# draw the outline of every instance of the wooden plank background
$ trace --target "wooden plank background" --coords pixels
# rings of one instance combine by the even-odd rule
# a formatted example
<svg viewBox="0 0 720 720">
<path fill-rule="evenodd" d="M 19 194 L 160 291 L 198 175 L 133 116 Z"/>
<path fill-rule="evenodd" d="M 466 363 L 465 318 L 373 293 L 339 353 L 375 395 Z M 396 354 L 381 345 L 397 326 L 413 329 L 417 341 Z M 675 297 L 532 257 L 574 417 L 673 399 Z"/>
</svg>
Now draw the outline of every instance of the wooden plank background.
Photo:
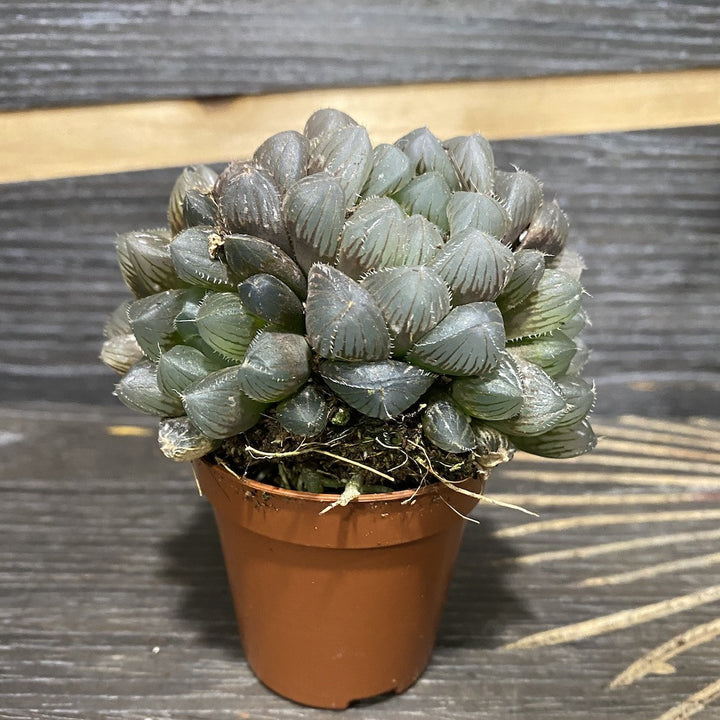
<svg viewBox="0 0 720 720">
<path fill-rule="evenodd" d="M 3 4 L 3 63 L 0 69 L 0 108 L 19 108 L 175 97 L 205 97 L 263 93 L 309 87 L 332 87 L 568 74 L 718 67 L 720 52 L 716 38 L 720 9 L 714 0 L 623 3 L 616 0 L 507 0 L 443 2 L 400 0 L 394 2 L 317 0 L 299 5 L 291 0 L 264 2 L 233 2 L 226 0 L 117 1 L 87 0 L 48 2 L 12 0 Z"/>
</svg>

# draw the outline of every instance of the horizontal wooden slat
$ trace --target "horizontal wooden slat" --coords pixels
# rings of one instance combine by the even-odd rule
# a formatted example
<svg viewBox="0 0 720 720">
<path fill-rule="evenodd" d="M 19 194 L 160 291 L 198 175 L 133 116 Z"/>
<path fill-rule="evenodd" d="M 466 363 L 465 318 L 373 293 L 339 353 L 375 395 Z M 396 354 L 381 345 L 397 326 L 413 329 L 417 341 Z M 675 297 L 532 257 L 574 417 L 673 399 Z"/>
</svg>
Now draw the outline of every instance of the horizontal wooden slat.
<svg viewBox="0 0 720 720">
<path fill-rule="evenodd" d="M 295 93 L 205 101 L 191 100 L 11 112 L 0 115 L 0 183 L 145 169 L 247 157 L 271 133 L 290 128 L 302 129 L 307 117 L 319 107 L 339 107 L 367 126 L 375 142 L 392 141 L 418 125 L 427 125 L 442 138 L 479 131 L 491 139 L 617 131 L 720 123 L 720 69 L 665 73 L 563 77 L 368 88 L 303 91 Z"/>
<path fill-rule="evenodd" d="M 276 0 L 270 3 L 222 0 L 142 0 L 41 2 L 37 0 L 3 1 L 1 38 L 5 56 L 0 74 L 0 107 L 21 108 L 154 99 L 268 93 L 304 87 L 340 87 L 583 73 L 667 70 L 720 66 L 720 50 L 716 38 L 720 9 L 713 0 L 624 3 L 617 0 L 507 0 L 498 3 L 462 0 L 440 3 L 395 0 L 391 4 L 380 0 L 314 0 L 310 3 Z"/>
</svg>

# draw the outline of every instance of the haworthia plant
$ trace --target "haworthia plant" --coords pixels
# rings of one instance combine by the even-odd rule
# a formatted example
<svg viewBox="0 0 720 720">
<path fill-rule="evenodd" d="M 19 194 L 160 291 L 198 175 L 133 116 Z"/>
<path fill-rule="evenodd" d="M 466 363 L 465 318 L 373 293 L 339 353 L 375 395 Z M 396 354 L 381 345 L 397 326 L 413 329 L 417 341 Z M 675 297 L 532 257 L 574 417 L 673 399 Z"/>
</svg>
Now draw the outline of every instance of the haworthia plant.
<svg viewBox="0 0 720 720">
<path fill-rule="evenodd" d="M 549 457 L 570 457 L 591 450 L 596 440 L 587 418 L 594 402 L 594 387 L 580 376 L 587 353 L 581 334 L 588 320 L 582 306 L 581 259 L 566 247 L 570 224 L 555 200 L 546 200 L 539 180 L 524 171 L 497 169 L 491 145 L 479 134 L 440 140 L 426 127 L 411 131 L 392 144 L 372 145 L 366 129 L 343 112 L 330 109 L 313 113 L 303 129 L 276 133 L 263 142 L 247 162 L 231 162 L 219 175 L 203 165 L 185 169 L 170 192 L 167 229 L 141 230 L 118 236 L 116 246 L 121 273 L 133 297 L 110 316 L 101 358 L 122 376 L 115 393 L 129 408 L 161 416 L 160 445 L 167 457 L 187 461 L 215 451 L 225 440 L 251 431 L 259 421 L 273 424 L 289 437 L 322 439 L 339 417 L 349 435 L 354 423 L 385 423 L 389 429 L 415 426 L 433 452 L 445 453 L 448 468 L 458 458 L 474 455 L 487 467 L 509 458 L 511 446 Z"/>
</svg>

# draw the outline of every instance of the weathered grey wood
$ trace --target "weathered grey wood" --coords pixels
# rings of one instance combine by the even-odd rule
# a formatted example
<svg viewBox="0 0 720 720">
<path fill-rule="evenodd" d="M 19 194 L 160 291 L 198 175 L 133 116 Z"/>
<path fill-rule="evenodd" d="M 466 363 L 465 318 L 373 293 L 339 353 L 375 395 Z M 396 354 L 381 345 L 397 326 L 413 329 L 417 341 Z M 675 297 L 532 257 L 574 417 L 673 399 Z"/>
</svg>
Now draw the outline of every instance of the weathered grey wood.
<svg viewBox="0 0 720 720">
<path fill-rule="evenodd" d="M 328 713 L 293 705 L 264 689 L 253 677 L 240 652 L 211 512 L 196 492 L 189 468 L 162 459 L 151 436 L 112 437 L 106 427 L 139 420 L 120 408 L 93 409 L 57 404 L 33 410 L 0 406 L 0 476 L 3 480 L 0 508 L 0 719 L 13 720 L 232 718 L 284 718 L 321 719 Z M 432 664 L 419 682 L 404 695 L 347 711 L 343 716 L 357 720 L 432 718 L 443 720 L 607 720 L 652 720 L 720 677 L 717 641 L 711 638 L 669 660 L 678 670 L 672 675 L 650 674 L 627 687 L 608 689 L 611 679 L 646 652 L 690 628 L 716 619 L 718 606 L 710 602 L 648 622 L 555 645 L 524 649 L 505 646 L 532 634 L 697 592 L 720 583 L 717 563 L 629 582 L 579 588 L 578 581 L 717 551 L 717 520 L 706 513 L 718 511 L 718 421 L 657 425 L 643 418 L 633 421 L 607 421 L 602 425 L 608 447 L 578 461 L 543 463 L 521 456 L 491 477 L 490 492 L 521 494 L 523 503 L 541 513 L 540 521 L 574 518 L 574 526 L 513 537 L 511 528 L 536 521 L 511 510 L 483 506 L 472 513 L 482 524 L 468 526 Z M 529 563 L 526 556 L 545 551 L 572 551 L 612 541 L 666 538 L 680 532 L 695 533 L 695 538 L 627 551 Z M 660 478 L 648 486 L 642 476 L 664 474 L 669 460 L 695 449 L 703 459 L 689 460 L 669 484 Z M 626 520 L 581 527 L 582 517 L 643 512 L 648 521 Z M 629 468 L 623 485 L 616 463 L 629 457 L 649 461 L 648 469 Z M 645 448 L 633 453 L 616 450 L 610 442 L 644 438 Z M 652 517 L 667 511 L 705 513 L 654 522 Z M 698 718 L 717 717 L 717 699 Z M 550 499 L 556 505 L 542 506 L 527 493 Z"/>
<path fill-rule="evenodd" d="M 19 108 L 152 98 L 250 94 L 308 87 L 347 86 L 597 72 L 716 67 L 720 61 L 717 39 L 720 11 L 716 2 L 620 2 L 609 0 L 475 2 L 464 0 L 440 3 L 400 0 L 393 3 L 321 0 L 300 4 L 285 0 L 270 3 L 232 2 L 228 0 L 115 2 L 90 1 L 44 2 L 25 0 L 4 3 L 0 45 L 0 108 Z"/>
<path fill-rule="evenodd" d="M 597 379 L 600 411 L 608 413 L 642 409 L 650 415 L 717 413 L 720 327 L 715 313 L 720 302 L 718 238 L 720 218 L 720 127 L 502 142 L 494 144 L 499 165 L 516 164 L 538 174 L 571 217 L 573 240 L 588 265 L 585 278 L 593 324 L 586 335 L 593 352 L 589 373 Z M 166 197 L 177 171 L 158 171 L 5 186 L 0 193 L 0 395 L 5 400 L 54 400 L 109 404 L 114 376 L 96 361 L 105 317 L 126 295 L 115 263 L 113 240 L 115 233 L 164 223 Z"/>
</svg>

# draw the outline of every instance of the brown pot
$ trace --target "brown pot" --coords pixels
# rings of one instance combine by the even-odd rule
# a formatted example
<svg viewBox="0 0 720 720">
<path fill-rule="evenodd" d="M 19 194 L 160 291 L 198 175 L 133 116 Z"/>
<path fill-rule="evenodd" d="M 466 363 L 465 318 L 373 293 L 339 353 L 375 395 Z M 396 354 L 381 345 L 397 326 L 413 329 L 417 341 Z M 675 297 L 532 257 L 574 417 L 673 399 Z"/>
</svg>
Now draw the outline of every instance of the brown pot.
<svg viewBox="0 0 720 720">
<path fill-rule="evenodd" d="M 198 460 L 193 464 L 199 486 L 214 508 L 243 647 L 248 662 L 259 679 L 277 693 L 302 704 L 325 708 L 346 708 L 351 702 L 390 692 L 401 693 L 415 682 L 429 661 L 465 522 L 464 517 L 477 501 L 436 483 L 414 494 L 410 491 L 362 496 L 345 507 L 336 507 L 321 516 L 320 512 L 338 496 L 291 491 L 236 477 L 217 465 Z M 469 481 L 463 486 L 479 492 L 481 481 Z"/>
</svg>

